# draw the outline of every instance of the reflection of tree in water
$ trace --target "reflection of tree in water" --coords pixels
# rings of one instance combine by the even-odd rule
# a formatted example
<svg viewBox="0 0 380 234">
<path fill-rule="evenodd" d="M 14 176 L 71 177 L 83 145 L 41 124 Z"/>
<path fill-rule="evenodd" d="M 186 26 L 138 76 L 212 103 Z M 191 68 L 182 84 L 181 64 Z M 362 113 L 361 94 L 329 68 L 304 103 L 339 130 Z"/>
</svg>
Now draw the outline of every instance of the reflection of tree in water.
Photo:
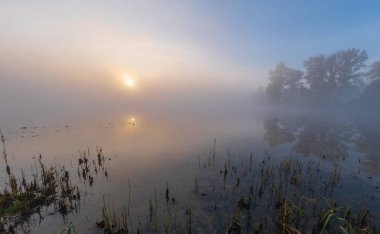
<svg viewBox="0 0 380 234">
<path fill-rule="evenodd" d="M 346 142 L 351 139 L 351 135 L 350 126 L 345 124 L 336 122 L 336 121 L 312 119 L 307 119 L 304 123 L 303 131 L 300 132 L 297 137 L 298 140 L 294 146 L 293 149 L 298 153 L 317 156 L 329 159 L 337 159 L 344 158 L 347 153 L 347 149 Z"/>
<path fill-rule="evenodd" d="M 348 152 L 348 145 L 353 144 L 356 148 L 357 152 L 364 154 L 364 159 L 360 161 L 364 169 L 370 173 L 380 175 L 380 124 L 378 120 L 366 121 L 365 125 L 362 121 L 344 120 L 335 118 L 331 116 L 316 117 L 304 116 L 290 116 L 279 114 L 280 119 L 272 116 L 268 117 L 264 120 L 264 138 L 270 146 L 274 146 L 294 142 L 293 149 L 296 153 L 307 155 L 311 155 L 332 160 L 344 159 Z"/>
<path fill-rule="evenodd" d="M 265 132 L 264 139 L 268 142 L 270 146 L 274 146 L 292 142 L 296 139 L 293 149 L 298 153 L 308 155 L 313 155 L 330 159 L 336 159 L 343 158 L 347 153 L 346 142 L 351 139 L 352 133 L 352 126 L 327 118 L 299 118 L 292 117 L 283 117 L 281 120 L 276 118 L 265 118 L 264 125 Z"/>
<path fill-rule="evenodd" d="M 364 125 L 362 124 L 358 124 L 358 129 L 360 133 L 358 138 L 354 142 L 356 146 L 358 151 L 362 153 L 366 156 L 362 163 L 365 170 L 371 173 L 379 175 L 380 173 L 380 162 L 378 161 L 380 156 L 380 141 L 379 143 L 380 135 L 380 127 L 373 124 L 368 124 Z"/>
<path fill-rule="evenodd" d="M 294 134 L 290 131 L 286 125 L 283 125 L 281 121 L 280 121 L 276 118 L 266 118 L 263 125 L 265 130 L 264 139 L 268 142 L 271 147 L 273 147 L 280 144 L 284 144 L 292 142 L 295 140 Z"/>
</svg>

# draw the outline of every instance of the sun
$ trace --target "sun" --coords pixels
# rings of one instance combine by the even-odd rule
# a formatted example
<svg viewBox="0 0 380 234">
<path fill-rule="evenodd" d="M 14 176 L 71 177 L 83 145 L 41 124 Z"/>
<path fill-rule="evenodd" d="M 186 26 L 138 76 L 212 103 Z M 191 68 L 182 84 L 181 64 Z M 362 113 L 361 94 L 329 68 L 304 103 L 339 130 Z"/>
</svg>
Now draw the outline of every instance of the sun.
<svg viewBox="0 0 380 234">
<path fill-rule="evenodd" d="M 135 81 L 133 77 L 129 75 L 125 75 L 123 78 L 124 83 L 127 87 L 132 88 L 136 85 Z"/>
</svg>

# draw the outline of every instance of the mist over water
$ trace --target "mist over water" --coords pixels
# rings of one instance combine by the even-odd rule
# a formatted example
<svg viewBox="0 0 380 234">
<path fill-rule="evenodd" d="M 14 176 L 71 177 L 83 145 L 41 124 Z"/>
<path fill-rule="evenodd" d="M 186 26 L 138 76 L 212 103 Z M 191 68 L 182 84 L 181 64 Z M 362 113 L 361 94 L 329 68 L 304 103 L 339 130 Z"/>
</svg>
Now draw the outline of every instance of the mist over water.
<svg viewBox="0 0 380 234">
<path fill-rule="evenodd" d="M 196 111 L 166 108 L 164 112 L 135 111 L 93 119 L 88 119 L 80 123 L 74 122 L 44 126 L 27 126 L 3 131 L 6 137 L 6 145 L 12 170 L 24 169 L 26 173 L 31 166 L 32 157 L 41 154 L 46 161 L 65 165 L 75 174 L 78 151 L 90 150 L 93 155 L 96 147 L 101 147 L 107 155 L 110 174 L 107 180 L 98 178 L 93 189 L 89 190 L 79 217 L 74 213 L 66 217 L 74 222 L 77 231 L 95 232 L 91 224 L 83 225 L 89 221 L 94 222 L 100 218 L 94 211 L 101 210 L 102 198 L 101 194 L 111 198 L 114 204 L 121 207 L 125 206 L 125 197 L 128 192 L 124 178 L 131 178 L 133 190 L 132 206 L 135 214 L 141 217 L 146 213 L 146 203 L 156 191 L 165 186 L 166 181 L 170 184 L 172 193 L 179 199 L 187 197 L 182 188 L 184 183 L 189 183 L 191 190 L 193 179 L 189 174 L 198 174 L 198 157 L 202 158 L 202 169 L 205 156 L 209 155 L 214 139 L 216 139 L 216 158 L 221 161 L 227 160 L 229 151 L 235 160 L 253 153 L 259 158 L 269 153 L 271 158 L 280 160 L 290 155 L 299 155 L 308 160 L 321 160 L 323 170 L 329 171 L 338 165 L 342 168 L 341 177 L 361 187 L 360 194 L 350 183 L 341 190 L 354 194 L 348 200 L 359 197 L 378 196 L 378 191 L 373 189 L 379 181 L 378 175 L 380 170 L 378 159 L 380 130 L 378 121 L 369 121 L 337 111 L 287 111 L 261 108 L 257 110 L 237 107 L 219 108 L 211 105 L 203 110 Z M 32 233 L 37 233 L 48 230 L 52 232 L 63 229 L 65 225 L 59 216 L 47 216 L 44 222 L 34 227 Z M 380 207 L 379 201 L 375 199 L 370 202 L 372 208 Z"/>
<path fill-rule="evenodd" d="M 116 213 L 128 210 L 129 224 L 142 224 L 142 231 L 154 233 L 153 212 L 163 223 L 157 232 L 169 229 L 191 232 L 191 221 L 195 232 L 222 233 L 244 229 L 247 233 L 264 231 L 285 233 L 299 229 L 305 232 L 323 232 L 324 228 L 332 233 L 342 228 L 378 231 L 380 211 L 380 144 L 380 111 L 378 107 L 380 96 L 380 30 L 379 3 L 350 3 L 338 1 L 329 3 L 292 2 L 262 3 L 256 2 L 222 1 L 217 4 L 194 1 L 157 1 L 148 3 L 139 1 L 72 1 L 58 2 L 0 1 L 0 128 L 2 135 L 2 157 L 0 164 L 0 232 L 10 230 L 13 214 L 5 205 L 16 204 L 40 175 L 43 188 L 48 180 L 41 175 L 55 167 L 55 175 L 64 172 L 59 182 L 74 185 L 82 200 L 69 196 L 71 211 L 64 214 L 51 203 L 27 218 L 25 226 L 15 230 L 36 233 L 61 233 L 72 222 L 77 233 L 96 233 L 103 230 L 99 223 L 106 220 L 103 210 L 107 202 L 118 209 Z M 341 217 L 338 211 L 345 206 L 353 208 L 348 213 L 360 211 L 357 215 Z M 313 213 L 301 217 L 299 212 L 303 206 Z M 333 217 L 330 225 L 321 217 Z M 38 188 L 36 193 L 39 197 L 42 190 Z M 324 211 L 335 215 L 324 216 Z"/>
<path fill-rule="evenodd" d="M 0 116 L 2 133 L 5 137 L 4 148 L 7 171 L 21 171 L 28 177 L 33 177 L 37 167 L 32 164 L 40 157 L 46 160 L 47 165 L 63 165 L 64 170 L 78 176 L 71 177 L 73 182 L 81 184 L 84 204 L 79 204 L 81 210 L 61 216 L 51 211 L 43 222 L 30 224 L 29 231 L 33 233 L 56 232 L 66 228 L 68 219 L 79 232 L 92 233 L 98 231 L 94 225 L 99 219 L 98 211 L 104 208 L 104 198 L 111 199 L 115 207 L 126 207 L 125 198 L 132 186 L 133 222 L 137 223 L 139 219 L 147 214 L 146 204 L 157 192 L 163 198 L 163 188 L 169 184 L 174 197 L 173 206 L 184 210 L 188 200 L 200 206 L 194 210 L 196 217 L 210 216 L 210 204 L 205 204 L 192 193 L 194 182 L 198 188 L 198 179 L 209 178 L 203 182 L 203 195 L 220 202 L 226 200 L 213 193 L 216 189 L 212 184 L 219 180 L 215 176 L 224 174 L 224 183 L 226 183 L 226 170 L 237 170 L 235 165 L 247 165 L 248 156 L 261 166 L 267 161 L 280 162 L 294 157 L 309 165 L 307 171 L 321 172 L 320 179 L 325 187 L 324 196 L 352 205 L 353 209 L 370 206 L 368 210 L 376 215 L 380 206 L 378 184 L 380 180 L 379 148 L 380 130 L 379 113 L 375 107 L 379 81 L 378 62 L 367 63 L 366 52 L 355 49 L 340 50 L 332 55 L 309 58 L 301 70 L 293 69 L 281 63 L 268 72 L 268 84 L 263 88 L 256 89 L 226 80 L 218 83 L 213 80 L 165 83 L 161 80 L 145 82 L 129 75 L 118 81 L 118 88 L 110 86 L 83 86 L 83 96 L 80 88 L 36 91 L 29 96 L 20 89 L 21 84 L 16 85 L 20 100 L 2 99 L 4 111 Z M 86 154 L 96 167 L 95 158 L 100 148 L 104 154 L 104 167 L 107 172 L 106 177 L 96 174 L 96 181 L 87 186 L 85 173 L 79 170 L 81 157 Z M 7 189 L 9 176 L 3 173 L 0 182 L 1 189 Z M 339 182 L 334 180 L 342 180 L 334 192 L 327 193 L 326 187 Z M 336 175 L 329 183 L 323 178 L 327 175 Z M 2 95 L 17 96 L 8 89 Z M 215 229 L 223 230 L 224 226 L 218 221 Z M 234 209 L 234 205 L 226 205 L 227 213 Z M 215 215 L 225 215 L 214 208 Z M 25 90 L 32 91 L 31 87 L 24 85 Z M 126 178 L 133 182 L 126 186 Z M 22 106 L 16 105 L 17 101 L 23 102 Z M 379 221 L 374 219 L 373 224 L 378 225 Z M 240 176 L 237 182 L 236 186 L 240 186 Z M 201 225 L 203 220 L 194 221 Z M 200 226 L 198 230 L 207 230 Z M 266 215 L 262 209 L 260 214 Z M 311 165 L 317 167 L 311 170 Z"/>
</svg>

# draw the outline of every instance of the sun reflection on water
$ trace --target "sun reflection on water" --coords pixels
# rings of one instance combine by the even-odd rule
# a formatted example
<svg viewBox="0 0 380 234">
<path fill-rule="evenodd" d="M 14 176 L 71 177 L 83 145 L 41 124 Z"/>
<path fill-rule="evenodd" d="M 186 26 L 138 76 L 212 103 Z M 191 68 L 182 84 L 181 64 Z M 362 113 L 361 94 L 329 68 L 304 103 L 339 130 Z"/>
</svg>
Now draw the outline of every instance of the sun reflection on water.
<svg viewBox="0 0 380 234">
<path fill-rule="evenodd" d="M 132 117 L 128 117 L 128 124 L 134 126 L 137 124 L 137 121 L 135 117 L 131 116 Z"/>
</svg>

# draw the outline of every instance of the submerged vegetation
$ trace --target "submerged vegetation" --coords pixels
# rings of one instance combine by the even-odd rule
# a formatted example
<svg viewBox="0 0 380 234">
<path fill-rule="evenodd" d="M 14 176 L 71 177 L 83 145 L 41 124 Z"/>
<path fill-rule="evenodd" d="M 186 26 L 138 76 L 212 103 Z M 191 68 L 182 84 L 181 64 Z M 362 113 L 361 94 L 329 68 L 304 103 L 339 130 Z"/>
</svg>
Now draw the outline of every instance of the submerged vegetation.
<svg viewBox="0 0 380 234">
<path fill-rule="evenodd" d="M 113 207 L 104 203 L 102 225 L 97 225 L 106 233 L 252 233 L 377 233 L 375 217 L 370 211 L 365 200 L 349 200 L 348 196 L 342 196 L 341 167 L 337 165 L 330 172 L 323 170 L 320 161 L 293 155 L 278 160 L 267 154 L 263 157 L 251 154 L 246 158 L 242 157 L 238 160 L 232 160 L 228 152 L 226 161 L 214 167 L 211 159 L 216 155 L 212 153 L 205 160 L 204 166 L 199 166 L 200 174 L 194 180 L 194 188 L 188 191 L 188 197 L 182 199 L 182 203 L 171 197 L 169 185 L 162 189 L 160 198 L 156 192 L 147 205 L 149 209 L 144 222 L 139 219 L 138 225 L 130 222 L 128 217 L 133 216 L 129 211 L 123 210 L 120 216 L 116 216 Z M 135 232 L 131 228 L 135 225 Z"/>
<path fill-rule="evenodd" d="M 0 132 L 3 149 L 2 153 L 8 178 L 8 182 L 5 187 L 4 191 L 0 192 L 0 232 L 7 232 L 14 233 L 16 228 L 24 232 L 28 232 L 30 227 L 29 219 L 33 216 L 38 216 L 40 223 L 44 218 L 42 210 L 44 207 L 52 209 L 53 214 L 57 212 L 64 216 L 73 211 L 78 212 L 78 206 L 80 206 L 81 194 L 79 186 L 72 183 L 69 172 L 64 166 L 54 165 L 47 166 L 43 161 L 41 153 L 37 158 L 33 156 L 34 164 L 30 181 L 21 169 L 21 178 L 18 180 L 8 163 L 8 156 L 5 147 L 5 139 L 1 131 Z M 107 177 L 107 170 L 104 164 L 105 158 L 100 147 L 97 154 L 97 165 L 93 159 L 93 169 L 92 171 L 88 156 L 90 155 L 89 150 L 80 154 L 78 166 L 78 175 L 86 184 L 86 180 L 91 187 L 93 183 L 93 173 L 103 172 Z M 71 231 L 74 227 L 68 227 Z"/>
</svg>

